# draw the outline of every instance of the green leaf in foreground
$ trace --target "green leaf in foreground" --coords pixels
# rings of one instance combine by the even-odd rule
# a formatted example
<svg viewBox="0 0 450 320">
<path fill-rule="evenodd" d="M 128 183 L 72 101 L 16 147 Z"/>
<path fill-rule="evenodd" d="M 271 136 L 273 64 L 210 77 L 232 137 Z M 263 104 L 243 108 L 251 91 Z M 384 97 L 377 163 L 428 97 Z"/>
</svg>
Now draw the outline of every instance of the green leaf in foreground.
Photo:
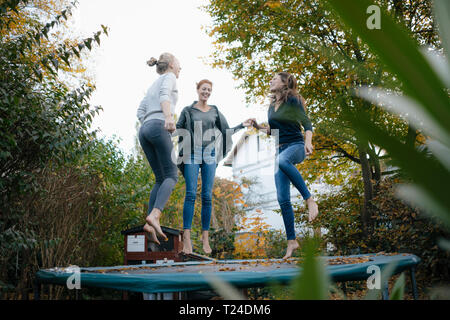
<svg viewBox="0 0 450 320">
<path fill-rule="evenodd" d="M 394 261 L 388 264 L 382 268 L 381 273 L 380 285 L 380 289 L 370 289 L 364 298 L 364 300 L 378 300 L 380 297 L 383 289 L 385 285 L 387 285 L 388 281 L 390 278 L 395 272 L 396 266 L 397 268 L 398 263 Z"/>
<path fill-rule="evenodd" d="M 298 277 L 295 278 L 292 285 L 293 287 L 293 298 L 299 300 L 324 300 L 328 299 L 328 295 L 330 283 L 329 276 L 325 267 L 325 262 L 317 256 L 318 240 L 314 239 L 308 239 L 303 242 L 303 250 L 304 259 L 300 266 L 301 268 L 301 272 Z"/>
<path fill-rule="evenodd" d="M 404 27 L 398 24 L 381 9 L 381 29 L 369 29 L 367 26 L 367 20 L 369 16 L 367 13 L 367 8 L 373 5 L 373 1 L 367 0 L 347 0 L 333 1 L 327 0 L 329 5 L 349 28 L 358 35 L 383 62 L 389 70 L 393 72 L 403 84 L 404 93 L 423 105 L 430 117 L 444 128 L 450 123 L 450 116 L 449 99 L 448 95 L 445 91 L 445 85 L 438 75 L 435 73 L 427 60 L 410 37 Z"/>
<path fill-rule="evenodd" d="M 245 299 L 239 291 L 234 287 L 230 284 L 224 281 L 219 277 L 211 273 L 212 274 L 205 274 L 204 276 L 216 292 L 221 295 L 224 299 L 229 300 L 245 300 Z"/>
<path fill-rule="evenodd" d="M 403 300 L 404 295 L 405 281 L 405 277 L 404 273 L 402 273 L 395 283 L 390 296 L 390 300 Z"/>
<path fill-rule="evenodd" d="M 346 116 L 356 130 L 357 134 L 363 138 L 368 139 L 381 146 L 395 159 L 395 163 L 401 167 L 414 181 L 415 186 L 405 186 L 400 189 L 403 199 L 409 200 L 418 199 L 419 192 L 421 200 L 413 205 L 419 205 L 426 203 L 424 212 L 432 215 L 450 226 L 450 217 L 445 208 L 450 208 L 450 199 L 448 196 L 448 181 L 450 181 L 450 172 L 441 164 L 428 158 L 417 150 L 402 143 L 374 125 L 366 115 L 360 114 L 356 117 L 348 112 Z M 414 196 L 408 196 L 408 194 L 412 195 L 414 190 Z M 440 177 L 439 181 L 435 177 Z"/>
<path fill-rule="evenodd" d="M 450 14 L 450 2 L 447 0 L 434 0 L 434 12 L 438 25 L 439 31 L 441 36 L 443 47 L 445 48 L 447 55 L 450 55 L 450 18 L 449 20 Z"/>
</svg>

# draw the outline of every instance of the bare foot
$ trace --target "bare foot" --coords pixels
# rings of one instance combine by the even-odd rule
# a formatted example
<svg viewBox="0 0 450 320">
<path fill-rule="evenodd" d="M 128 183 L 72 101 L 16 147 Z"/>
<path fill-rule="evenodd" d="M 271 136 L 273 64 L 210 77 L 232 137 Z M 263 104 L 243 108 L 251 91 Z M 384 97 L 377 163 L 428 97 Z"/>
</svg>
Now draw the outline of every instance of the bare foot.
<svg viewBox="0 0 450 320">
<path fill-rule="evenodd" d="M 306 201 L 308 208 L 308 212 L 309 222 L 312 222 L 318 215 L 319 214 L 318 207 L 317 203 L 310 197 L 310 198 L 306 200 Z"/>
<path fill-rule="evenodd" d="M 143 228 L 145 232 L 146 231 L 149 234 L 150 240 L 151 241 L 160 245 L 160 243 L 158 239 L 157 238 L 155 229 L 147 223 L 146 223 Z"/>
<path fill-rule="evenodd" d="M 168 241 L 168 239 L 166 235 L 163 232 L 160 225 L 159 220 L 161 215 L 161 211 L 158 209 L 154 208 L 150 214 L 146 217 L 146 222 L 155 229 L 156 233 L 160 235 L 163 239 L 164 237 L 164 241 Z"/>
<path fill-rule="evenodd" d="M 287 259 L 291 257 L 293 252 L 294 251 L 300 246 L 296 240 L 288 240 L 288 244 L 286 252 L 286 254 L 283 258 L 283 259 Z"/>
<path fill-rule="evenodd" d="M 190 236 L 190 230 L 188 229 L 184 229 L 183 234 L 183 252 L 186 254 L 191 254 L 192 252 L 192 246 Z"/>
<path fill-rule="evenodd" d="M 207 254 L 211 254 L 212 250 L 209 244 L 209 233 L 208 231 L 204 231 L 203 230 L 202 235 L 203 251 Z"/>
</svg>

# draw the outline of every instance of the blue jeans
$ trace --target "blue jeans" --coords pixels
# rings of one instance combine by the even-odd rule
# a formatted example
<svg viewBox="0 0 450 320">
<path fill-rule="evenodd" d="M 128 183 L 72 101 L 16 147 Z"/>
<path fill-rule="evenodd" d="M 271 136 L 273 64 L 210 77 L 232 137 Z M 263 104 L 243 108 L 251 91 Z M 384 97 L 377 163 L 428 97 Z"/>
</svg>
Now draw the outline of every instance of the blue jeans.
<svg viewBox="0 0 450 320">
<path fill-rule="evenodd" d="M 150 194 L 148 210 L 147 214 L 150 214 L 154 207 L 162 212 L 173 190 L 178 178 L 177 168 L 171 157 L 173 149 L 173 145 L 170 134 L 164 127 L 164 121 L 155 119 L 145 122 L 140 128 L 138 137 L 147 159 L 155 175 L 155 183 Z"/>
<path fill-rule="evenodd" d="M 215 155 L 214 149 L 210 154 L 203 154 L 205 150 L 203 147 L 202 149 L 196 150 L 191 156 L 191 163 L 186 163 L 184 169 L 184 174 L 186 186 L 186 192 L 183 210 L 183 229 L 191 229 L 191 226 L 194 213 L 195 203 L 197 192 L 197 186 L 199 171 L 201 169 L 202 188 L 201 193 L 201 199 L 202 203 L 201 214 L 202 230 L 209 230 L 211 217 L 212 205 L 212 190 L 214 182 L 216 168 Z"/>
<path fill-rule="evenodd" d="M 301 194 L 304 200 L 306 200 L 311 197 L 311 195 L 299 171 L 294 165 L 300 163 L 305 159 L 305 156 L 304 142 L 294 142 L 285 144 L 278 147 L 275 165 L 275 181 L 277 192 L 277 199 L 280 206 L 288 240 L 295 240 L 294 214 L 290 194 L 290 182 L 294 185 Z"/>
</svg>

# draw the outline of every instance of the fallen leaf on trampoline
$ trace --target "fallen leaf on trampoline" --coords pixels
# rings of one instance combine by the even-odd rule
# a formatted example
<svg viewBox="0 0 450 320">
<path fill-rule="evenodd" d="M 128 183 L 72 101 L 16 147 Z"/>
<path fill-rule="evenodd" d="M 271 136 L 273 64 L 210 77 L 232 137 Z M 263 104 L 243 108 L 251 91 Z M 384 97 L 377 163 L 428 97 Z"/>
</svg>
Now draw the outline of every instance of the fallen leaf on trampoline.
<svg viewBox="0 0 450 320">
<path fill-rule="evenodd" d="M 219 271 L 235 271 L 235 268 L 230 268 L 224 267 L 226 268 L 220 268 Z"/>
<path fill-rule="evenodd" d="M 336 257 L 338 258 L 330 259 L 326 262 L 330 265 L 350 264 L 354 264 L 363 263 L 370 261 L 373 261 L 368 257 L 350 257 L 346 258 L 342 257 Z"/>
</svg>

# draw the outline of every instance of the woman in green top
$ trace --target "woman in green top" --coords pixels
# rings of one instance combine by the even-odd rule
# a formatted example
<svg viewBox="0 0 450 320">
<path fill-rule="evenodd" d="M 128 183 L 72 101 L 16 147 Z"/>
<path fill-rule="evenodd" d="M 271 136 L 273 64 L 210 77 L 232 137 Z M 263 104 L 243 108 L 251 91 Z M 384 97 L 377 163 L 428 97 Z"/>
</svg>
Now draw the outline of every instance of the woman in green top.
<svg viewBox="0 0 450 320">
<path fill-rule="evenodd" d="M 269 126 L 264 127 L 259 125 L 254 120 L 254 127 L 263 130 L 268 134 L 276 135 L 279 139 L 277 149 L 275 169 L 275 181 L 277 192 L 277 197 L 281 210 L 285 226 L 288 243 L 286 254 L 283 258 L 288 258 L 292 256 L 293 251 L 299 247 L 295 234 L 294 221 L 294 214 L 290 197 L 290 184 L 292 183 L 298 190 L 306 202 L 308 207 L 310 222 L 318 216 L 318 207 L 310 193 L 300 173 L 295 165 L 302 162 L 306 156 L 312 154 L 313 150 L 312 139 L 312 126 L 310 121 L 305 112 L 304 105 L 304 101 L 297 91 L 297 81 L 292 75 L 286 72 L 279 72 L 270 82 L 270 89 L 272 94 L 272 100 L 268 112 L 268 118 Z M 305 139 L 301 130 L 302 125 L 305 131 Z"/>
</svg>

